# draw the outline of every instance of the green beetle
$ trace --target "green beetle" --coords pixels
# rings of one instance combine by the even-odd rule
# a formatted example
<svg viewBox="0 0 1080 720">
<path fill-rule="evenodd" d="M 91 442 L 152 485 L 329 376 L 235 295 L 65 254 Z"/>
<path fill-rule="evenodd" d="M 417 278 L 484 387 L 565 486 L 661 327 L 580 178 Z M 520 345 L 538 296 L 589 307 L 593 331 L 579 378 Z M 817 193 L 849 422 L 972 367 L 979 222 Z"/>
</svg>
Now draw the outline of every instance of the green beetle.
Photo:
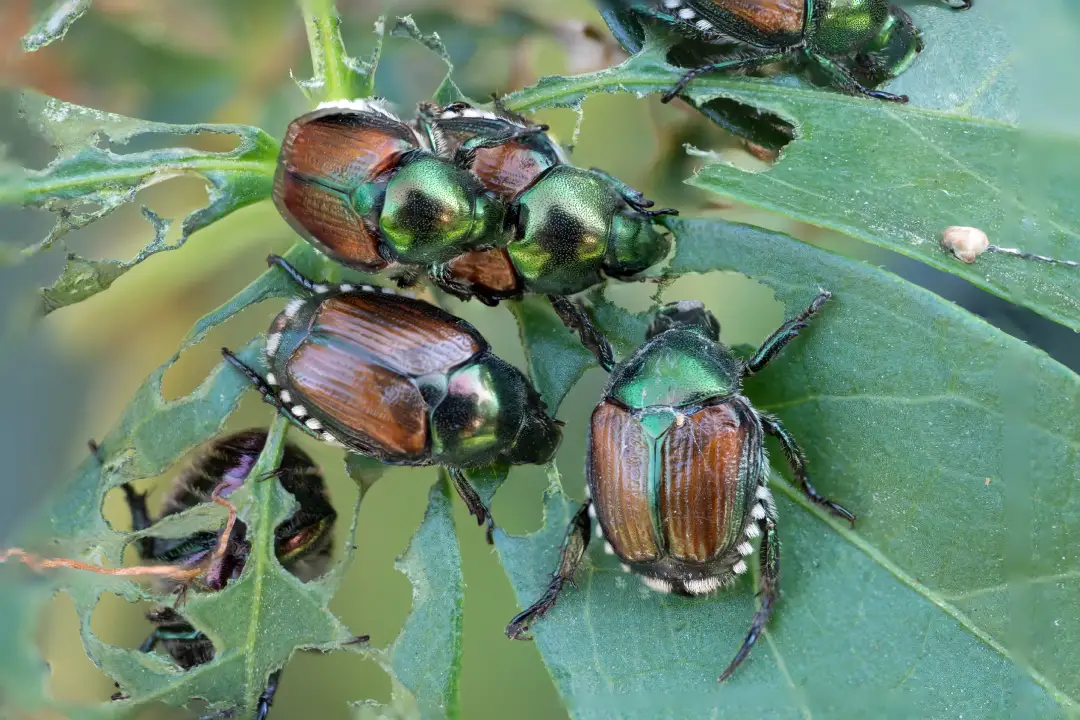
<svg viewBox="0 0 1080 720">
<path fill-rule="evenodd" d="M 388 288 L 314 283 L 278 256 L 270 256 L 267 262 L 284 270 L 308 296 L 293 299 L 271 324 L 264 350 L 269 372 L 263 377 L 224 348 L 225 357 L 246 375 L 264 399 L 314 437 L 387 464 L 421 466 L 437 464 L 446 467 L 460 496 L 480 523 L 487 523 L 489 542 L 493 525 L 488 511 L 462 470 L 496 464 L 544 464 L 553 456 L 561 440 L 561 423 L 550 417 L 537 391 L 519 370 L 494 355 L 484 338 L 468 323 L 428 303 L 396 294 Z"/>
<path fill-rule="evenodd" d="M 504 245 L 511 239 L 513 220 L 506 208 L 468 169 L 472 146 L 447 159 L 434 154 L 417 132 L 394 115 L 383 100 L 370 99 L 325 104 L 289 124 L 280 152 L 273 193 L 276 206 L 293 228 L 324 252 L 345 265 L 366 272 L 380 271 L 393 263 L 427 266 L 443 263 L 470 249 Z M 512 138 L 487 136 L 476 141 L 475 146 L 497 145 Z M 529 128 L 526 133 L 542 132 L 542 128 Z"/>
<path fill-rule="evenodd" d="M 767 433 L 779 439 L 799 487 L 812 501 L 854 524 L 855 515 L 819 494 L 809 483 L 804 453 L 776 418 L 756 410 L 742 394 L 742 379 L 759 371 L 795 336 L 831 295 L 823 291 L 808 308 L 774 332 L 747 362 L 737 357 L 719 339 L 719 322 L 700 302 L 686 301 L 669 304 L 659 310 L 648 331 L 646 342 L 615 368 L 591 420 L 586 471 L 589 498 L 569 524 L 559 566 L 542 598 L 513 619 L 505 631 L 512 639 L 523 639 L 531 623 L 552 608 L 564 584 L 571 581 L 588 545 L 593 519 L 598 521 L 596 536 L 605 539 L 605 551 L 622 559 L 624 571 L 638 573 L 651 589 L 683 595 L 704 595 L 727 585 L 746 572 L 756 539 L 762 537 L 760 565 L 761 603 L 744 643 L 720 678 L 724 681 L 746 657 L 769 618 L 778 596 L 779 550 L 777 509 L 767 485 L 768 465 L 762 440 Z"/>
<path fill-rule="evenodd" d="M 504 247 L 461 255 L 433 273 L 433 279 L 444 289 L 462 299 L 476 298 L 490 305 L 528 292 L 546 294 L 565 323 L 579 332 L 585 345 L 593 350 L 605 370 L 612 368 L 613 356 L 605 338 L 594 330 L 582 309 L 565 298 L 601 283 L 605 278 L 630 279 L 663 260 L 671 248 L 670 235 L 654 226 L 656 216 L 678 214 L 672 209 L 655 210 L 642 194 L 602 170 L 574 168 L 556 142 L 526 119 L 497 105 L 493 113 L 459 102 L 443 107 L 422 104 L 417 125 L 438 153 L 452 157 L 466 152 L 471 172 L 495 195 L 509 204 L 517 221 L 513 239 Z M 507 138 L 511 141 L 481 144 L 481 138 Z"/>
<path fill-rule="evenodd" d="M 603 16 L 621 43 L 639 34 L 631 27 L 634 17 L 650 19 L 667 25 L 704 48 L 713 47 L 719 51 L 701 59 L 699 66 L 690 69 L 662 99 L 668 103 L 699 75 L 714 71 L 746 71 L 798 55 L 820 70 L 831 86 L 849 94 L 862 95 L 892 102 L 906 102 L 909 98 L 871 88 L 905 71 L 923 47 L 920 35 L 908 13 L 884 0 L 600 0 Z M 955 9 L 969 9 L 974 0 L 937 0 Z M 732 39 L 745 45 L 732 50 Z"/>
</svg>

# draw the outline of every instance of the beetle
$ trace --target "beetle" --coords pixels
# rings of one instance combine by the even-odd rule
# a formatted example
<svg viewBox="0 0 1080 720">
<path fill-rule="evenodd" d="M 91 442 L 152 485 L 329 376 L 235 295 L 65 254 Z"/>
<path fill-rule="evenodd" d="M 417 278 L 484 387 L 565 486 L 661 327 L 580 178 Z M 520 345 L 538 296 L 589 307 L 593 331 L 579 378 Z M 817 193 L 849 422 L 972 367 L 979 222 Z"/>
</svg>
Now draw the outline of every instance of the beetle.
<svg viewBox="0 0 1080 720">
<path fill-rule="evenodd" d="M 586 467 L 588 499 L 571 520 L 561 552 L 560 562 L 544 595 L 510 622 L 505 631 L 511 639 L 524 639 L 530 625 L 552 608 L 565 583 L 570 582 L 588 547 L 593 520 L 598 521 L 596 536 L 605 540 L 605 552 L 619 556 L 624 571 L 636 573 L 654 590 L 685 595 L 704 595 L 729 584 L 747 571 L 755 540 L 761 536 L 760 577 L 761 602 L 744 643 L 719 679 L 725 681 L 748 654 L 768 620 L 778 596 L 779 550 L 777 509 L 767 485 L 768 465 L 762 440 L 767 433 L 779 439 L 798 486 L 809 499 L 854 524 L 855 515 L 818 493 L 809 482 L 804 453 L 778 419 L 755 409 L 742 394 L 743 379 L 760 371 L 808 322 L 832 294 L 824 291 L 803 311 L 774 331 L 748 361 L 740 359 L 719 338 L 719 321 L 698 301 L 679 301 L 660 308 L 650 324 L 645 343 L 616 367 L 591 418 Z"/>
<path fill-rule="evenodd" d="M 264 399 L 314 437 L 387 464 L 419 466 L 444 465 L 456 489 L 480 525 L 486 523 L 489 543 L 494 527 L 490 514 L 463 471 L 496 463 L 517 464 L 545 463 L 553 456 L 561 440 L 561 423 L 549 416 L 540 395 L 520 371 L 493 354 L 487 342 L 472 325 L 424 301 L 396 294 L 388 288 L 315 283 L 302 275 L 285 260 L 271 254 L 267 263 L 284 271 L 308 296 L 293 299 L 271 324 L 264 352 L 269 371 L 264 377 L 223 347 L 225 358 L 245 374 Z"/>
<path fill-rule="evenodd" d="M 908 13 L 884 0 L 600 0 L 602 14 L 617 39 L 628 50 L 626 39 L 641 34 L 632 27 L 635 18 L 655 21 L 674 28 L 677 33 L 703 46 L 719 48 L 719 56 L 702 57 L 699 65 L 688 70 L 662 100 L 668 103 L 699 75 L 714 71 L 746 71 L 793 57 L 802 58 L 821 71 L 832 87 L 851 95 L 861 95 L 893 102 L 907 102 L 907 97 L 872 88 L 904 71 L 922 49 L 922 38 Z M 956 10 L 969 9 L 975 0 L 937 0 Z M 732 39 L 745 45 L 732 51 Z"/>
<path fill-rule="evenodd" d="M 467 170 L 476 146 L 497 145 L 511 138 L 486 136 L 448 158 L 438 156 L 424 144 L 424 138 L 392 112 L 380 98 L 326 103 L 290 123 L 283 141 L 274 180 L 273 195 L 276 207 L 294 229 L 333 259 L 364 272 L 377 272 L 396 262 L 425 266 L 445 262 L 467 250 L 507 243 L 514 223 L 506 207 Z M 525 133 L 543 132 L 537 128 L 528 128 Z"/>
<path fill-rule="evenodd" d="M 309 456 L 290 442 L 285 447 L 280 467 L 275 471 L 284 489 L 294 496 L 298 504 L 297 511 L 275 529 L 275 551 L 284 568 L 305 582 L 324 574 L 329 567 L 336 513 L 330 502 L 321 473 Z M 145 531 L 164 518 L 210 501 L 215 492 L 224 498 L 240 487 L 252 470 L 266 442 L 266 430 L 252 429 L 215 439 L 175 478 L 163 500 L 160 513 L 155 520 L 148 511 L 145 493 L 137 493 L 129 483 L 121 486 L 132 517 L 133 531 Z M 139 649 L 149 653 L 160 643 L 179 666 L 186 670 L 210 661 L 215 653 L 212 642 L 172 608 L 161 606 L 147 614 L 155 629 Z M 219 533 L 206 531 L 179 538 L 162 538 L 145 535 L 134 541 L 140 556 L 146 561 L 181 566 L 196 566 L 208 559 L 218 543 Z M 201 589 L 219 591 L 242 572 L 250 546 L 245 539 L 246 526 L 237 520 L 224 555 L 197 580 Z M 257 717 L 262 720 L 269 710 L 280 679 L 280 670 L 270 676 L 266 690 L 260 698 Z"/>
<path fill-rule="evenodd" d="M 423 103 L 416 123 L 438 153 L 451 156 L 466 155 L 471 172 L 490 190 L 511 206 L 517 223 L 511 242 L 503 247 L 463 254 L 434 271 L 431 277 L 439 287 L 461 299 L 475 298 L 489 305 L 530 292 L 547 295 L 562 321 L 577 332 L 607 371 L 613 366 L 613 354 L 605 338 L 596 331 L 582 308 L 565 298 L 599 284 L 606 277 L 630 279 L 663 260 L 671 248 L 670 234 L 653 226 L 657 216 L 678 214 L 674 209 L 651 209 L 654 204 L 625 183 L 601 170 L 577 168 L 571 164 L 557 142 L 523 117 L 496 103 L 494 113 L 459 101 L 443 107 Z M 482 138 L 514 138 L 498 144 L 481 142 Z"/>
</svg>

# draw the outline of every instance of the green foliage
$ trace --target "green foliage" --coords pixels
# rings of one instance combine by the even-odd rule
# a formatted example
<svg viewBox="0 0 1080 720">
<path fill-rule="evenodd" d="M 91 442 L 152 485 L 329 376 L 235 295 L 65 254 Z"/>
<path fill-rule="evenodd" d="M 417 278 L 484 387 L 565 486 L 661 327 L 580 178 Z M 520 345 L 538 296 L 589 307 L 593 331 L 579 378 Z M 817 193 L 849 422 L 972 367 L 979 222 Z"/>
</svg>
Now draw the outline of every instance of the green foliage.
<svg viewBox="0 0 1080 720">
<path fill-rule="evenodd" d="M 943 229 L 955 225 L 979 227 L 991 235 L 991 243 L 1052 257 L 1080 260 L 1075 189 L 1080 183 L 1080 136 L 1058 132 L 1050 116 L 1021 127 L 1015 52 L 1006 29 L 1014 20 L 1014 12 L 1002 4 L 987 3 L 970 13 L 955 13 L 931 3 L 909 9 L 925 36 L 927 49 L 911 69 L 885 88 L 911 96 L 910 105 L 878 103 L 811 88 L 786 76 L 772 80 L 705 75 L 689 85 L 688 93 L 698 104 L 722 96 L 777 114 L 795 124 L 797 136 L 774 167 L 758 173 L 733 168 L 707 152 L 697 152 L 708 164 L 689 182 L 701 188 L 819 226 L 839 230 L 851 236 L 925 262 L 1074 329 L 1080 330 L 1080 274 L 1074 268 L 1048 267 L 1003 256 L 983 255 L 974 266 L 960 264 L 938 246 Z M 571 78 L 552 77 L 504 99 L 508 107 L 525 113 L 546 107 L 577 105 L 590 93 L 628 91 L 643 95 L 668 90 L 682 73 L 665 64 L 666 47 L 656 40 L 619 67 Z M 1051 14 L 1044 22 L 1068 22 Z"/>
<path fill-rule="evenodd" d="M 22 112 L 37 133 L 58 151 L 56 158 L 40 171 L 14 167 L 0 175 L 0 203 L 44 208 L 57 215 L 53 228 L 42 241 L 23 250 L 23 256 L 33 255 L 61 240 L 70 231 L 80 229 L 133 201 L 140 190 L 180 175 L 197 175 L 207 182 L 208 204 L 184 217 L 179 238 L 170 244 L 167 239 L 171 221 L 162 219 L 144 206 L 143 213 L 154 228 L 154 238 L 132 260 L 90 260 L 71 253 L 65 270 L 53 286 L 42 291 L 45 313 L 81 301 L 109 287 L 121 275 L 153 254 L 181 247 L 192 233 L 251 203 L 269 197 L 279 145 L 262 130 L 246 126 L 202 124 L 174 125 L 133 119 L 80 106 L 28 92 L 23 95 Z M 184 136 L 204 133 L 234 135 L 239 141 L 231 151 L 201 151 L 184 146 L 121 153 L 100 145 L 104 142 L 119 146 L 154 135 Z"/>
<path fill-rule="evenodd" d="M 719 597 L 686 599 L 655 594 L 595 552 L 553 612 L 535 626 L 536 643 L 571 714 L 577 717 L 734 716 L 1075 716 L 1080 689 L 1077 674 L 1080 511 L 1072 495 L 1080 469 L 1080 378 L 1032 348 L 926 291 L 878 269 L 779 234 L 717 220 L 671 220 L 677 246 L 665 276 L 737 271 L 768 285 L 790 316 L 824 286 L 836 294 L 818 320 L 746 389 L 756 406 L 777 414 L 805 447 L 817 487 L 859 514 L 855 530 L 811 507 L 783 474 L 772 474 L 781 514 L 783 593 L 775 619 L 745 666 L 723 686 L 714 681 L 745 635 L 755 602 L 748 580 Z M 701 78 L 690 89 L 694 99 L 733 98 L 791 119 L 798 133 L 776 166 L 755 175 L 713 162 L 690 181 L 701 188 L 886 247 L 952 273 L 1073 328 L 1080 328 L 1076 271 L 988 255 L 965 267 L 938 250 L 937 237 L 946 225 L 975 225 L 1027 251 L 1080 259 L 1073 223 L 1079 144 L 1074 136 L 1018 128 L 1004 12 L 986 2 L 959 16 L 932 5 L 912 9 L 927 38 L 927 52 L 891 89 L 914 97 L 912 107 L 886 105 L 810 88 L 790 79 Z M 203 697 L 212 711 L 251 712 L 269 676 L 299 648 L 359 652 L 374 658 L 392 677 L 389 707 L 356 697 L 355 717 L 456 717 L 460 711 L 463 576 L 445 477 L 431 489 L 427 514 L 398 565 L 413 585 L 412 610 L 399 637 L 383 652 L 360 646 L 327 606 L 350 564 L 358 504 L 340 561 L 326 577 L 304 585 L 282 569 L 273 552 L 273 529 L 294 503 L 276 480 L 248 484 L 234 496 L 253 548 L 242 577 L 219 593 L 193 594 L 182 613 L 215 642 L 215 660 L 184 673 L 162 657 L 109 646 L 91 632 L 90 615 L 105 591 L 131 599 L 167 600 L 148 588 L 105 576 L 63 570 L 26 583 L 24 568 L 0 568 L 8 587 L 0 595 L 0 694 L 21 711 L 53 708 L 71 717 L 123 717 L 156 701 L 178 706 Z M 138 190 L 178 174 L 197 174 L 209 184 L 210 202 L 184 219 L 180 241 L 166 242 L 169 222 L 144 209 L 156 237 L 131 261 L 91 260 L 72 254 L 58 284 L 44 292 L 47 311 L 88 298 L 152 253 L 177 247 L 193 232 L 269 194 L 278 146 L 262 129 L 231 125 L 170 125 L 131 119 L 27 94 L 23 112 L 59 153 L 43 171 L 19 169 L 0 175 L 0 201 L 57 212 L 56 226 L 28 255 L 132 201 Z M 282 274 L 268 271 L 194 326 L 173 357 L 147 378 L 102 446 L 105 461 L 87 458 L 24 534 L 28 547 L 115 566 L 136 534 L 112 530 L 100 513 L 107 490 L 129 481 L 158 475 L 222 429 L 247 384 L 220 364 L 193 393 L 166 402 L 161 379 L 183 351 L 250 305 L 291 294 Z M 347 56 L 331 0 L 300 0 L 312 53 L 313 78 L 299 83 L 314 103 L 371 95 L 384 35 L 415 39 L 446 61 L 448 73 L 434 94 L 439 102 L 461 99 L 443 43 L 407 18 L 376 25 L 376 48 L 366 62 Z M 39 604 L 59 590 L 73 597 L 87 653 L 131 698 L 90 707 L 57 703 L 44 696 L 45 672 L 30 637 Z M 504 99 L 512 110 L 578 106 L 593 92 L 661 93 L 679 76 L 655 40 L 619 67 L 575 77 L 551 77 Z M 531 376 L 553 410 L 594 361 L 539 297 L 512 303 Z M 557 563 L 558 546 L 574 507 L 552 465 L 542 530 L 522 538 L 496 532 L 496 546 L 522 606 L 536 598 Z M 587 295 L 596 321 L 623 356 L 642 340 L 649 314 L 623 311 L 598 289 Z M 240 142 L 231 152 L 181 147 L 118 153 L 99 143 L 122 144 L 142 135 L 235 134 Z M 221 508 L 198 507 L 154 527 L 155 534 L 178 536 L 222 525 Z M 334 277 L 340 270 L 301 242 L 287 256 L 311 277 Z M 264 475 L 279 460 L 285 425 L 280 419 L 252 477 Z M 501 468 L 474 477 L 489 498 L 507 475 Z M 372 481 L 363 463 L 349 462 L 364 491 Z M 260 337 L 240 354 L 257 364 Z M 568 431 L 582 433 L 587 417 L 571 417 Z M 50 22 L 62 32 L 81 10 Z M 580 465 L 565 470 L 578 484 Z"/>
<path fill-rule="evenodd" d="M 774 474 L 771 484 L 780 501 L 784 595 L 775 622 L 745 668 L 723 687 L 714 679 L 741 642 L 753 611 L 753 592 L 746 581 L 720 599 L 659 596 L 619 570 L 618 562 L 598 554 L 554 611 L 535 627 L 536 640 L 567 702 L 580 717 L 652 717 L 675 712 L 695 715 L 717 706 L 731 707 L 731 714 L 856 716 L 873 706 L 899 717 L 957 716 L 1012 717 L 1016 708 L 1031 708 L 1034 717 L 1054 717 L 1073 710 L 1080 686 L 1068 663 L 1080 626 L 1063 608 L 1077 589 L 1077 570 L 1071 550 L 1080 539 L 1080 519 L 1068 498 L 1078 473 L 1080 379 L 1047 357 L 939 298 L 882 271 L 758 228 L 718 222 L 672 221 L 680 242 L 670 270 L 680 274 L 722 270 L 742 272 L 767 284 L 793 315 L 823 286 L 836 294 L 819 318 L 767 370 L 746 383 L 755 405 L 778 415 L 805 447 L 818 489 L 855 510 L 859 517 L 854 531 L 808 503 L 787 480 Z M 523 605 L 538 597 L 557 558 L 557 546 L 573 508 L 557 487 L 547 499 L 544 529 L 526 538 L 498 537 L 499 550 Z M 553 366 L 574 346 L 570 337 L 562 348 L 553 341 L 529 356 L 532 367 Z M 1032 634 L 1027 647 L 1013 644 L 1012 626 L 1022 618 Z M 537 376 L 546 397 L 559 397 L 565 380 Z M 1033 538 L 1033 547 L 1012 556 L 1007 549 L 1023 538 Z"/>
</svg>

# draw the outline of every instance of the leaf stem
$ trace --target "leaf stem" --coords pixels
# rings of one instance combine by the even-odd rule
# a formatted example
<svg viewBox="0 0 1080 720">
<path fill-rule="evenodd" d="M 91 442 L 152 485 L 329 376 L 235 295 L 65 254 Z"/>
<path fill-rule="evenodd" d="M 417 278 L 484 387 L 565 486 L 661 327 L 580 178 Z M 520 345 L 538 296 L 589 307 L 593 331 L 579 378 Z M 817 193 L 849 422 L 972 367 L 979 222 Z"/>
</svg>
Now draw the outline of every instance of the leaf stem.
<svg viewBox="0 0 1080 720">
<path fill-rule="evenodd" d="M 354 94 L 351 80 L 355 74 L 353 68 L 349 67 L 345 50 L 340 32 L 341 19 L 336 7 L 335 0 L 297 0 L 303 14 L 311 56 L 314 80 L 322 87 L 322 100 L 350 99 Z"/>
</svg>

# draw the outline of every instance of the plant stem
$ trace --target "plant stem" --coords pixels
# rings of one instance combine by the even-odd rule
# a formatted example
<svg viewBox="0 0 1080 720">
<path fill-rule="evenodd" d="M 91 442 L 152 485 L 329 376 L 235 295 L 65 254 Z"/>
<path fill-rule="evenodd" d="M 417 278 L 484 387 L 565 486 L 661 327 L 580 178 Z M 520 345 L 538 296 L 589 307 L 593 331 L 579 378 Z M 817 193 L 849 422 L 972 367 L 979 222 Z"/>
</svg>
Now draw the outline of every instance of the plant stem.
<svg viewBox="0 0 1080 720">
<path fill-rule="evenodd" d="M 340 34 L 341 19 L 336 7 L 335 0 L 297 0 L 303 14 L 311 56 L 315 83 L 321 86 L 323 100 L 349 99 L 357 95 L 357 90 L 354 86 L 357 74 L 354 68 L 350 66 Z"/>
</svg>

